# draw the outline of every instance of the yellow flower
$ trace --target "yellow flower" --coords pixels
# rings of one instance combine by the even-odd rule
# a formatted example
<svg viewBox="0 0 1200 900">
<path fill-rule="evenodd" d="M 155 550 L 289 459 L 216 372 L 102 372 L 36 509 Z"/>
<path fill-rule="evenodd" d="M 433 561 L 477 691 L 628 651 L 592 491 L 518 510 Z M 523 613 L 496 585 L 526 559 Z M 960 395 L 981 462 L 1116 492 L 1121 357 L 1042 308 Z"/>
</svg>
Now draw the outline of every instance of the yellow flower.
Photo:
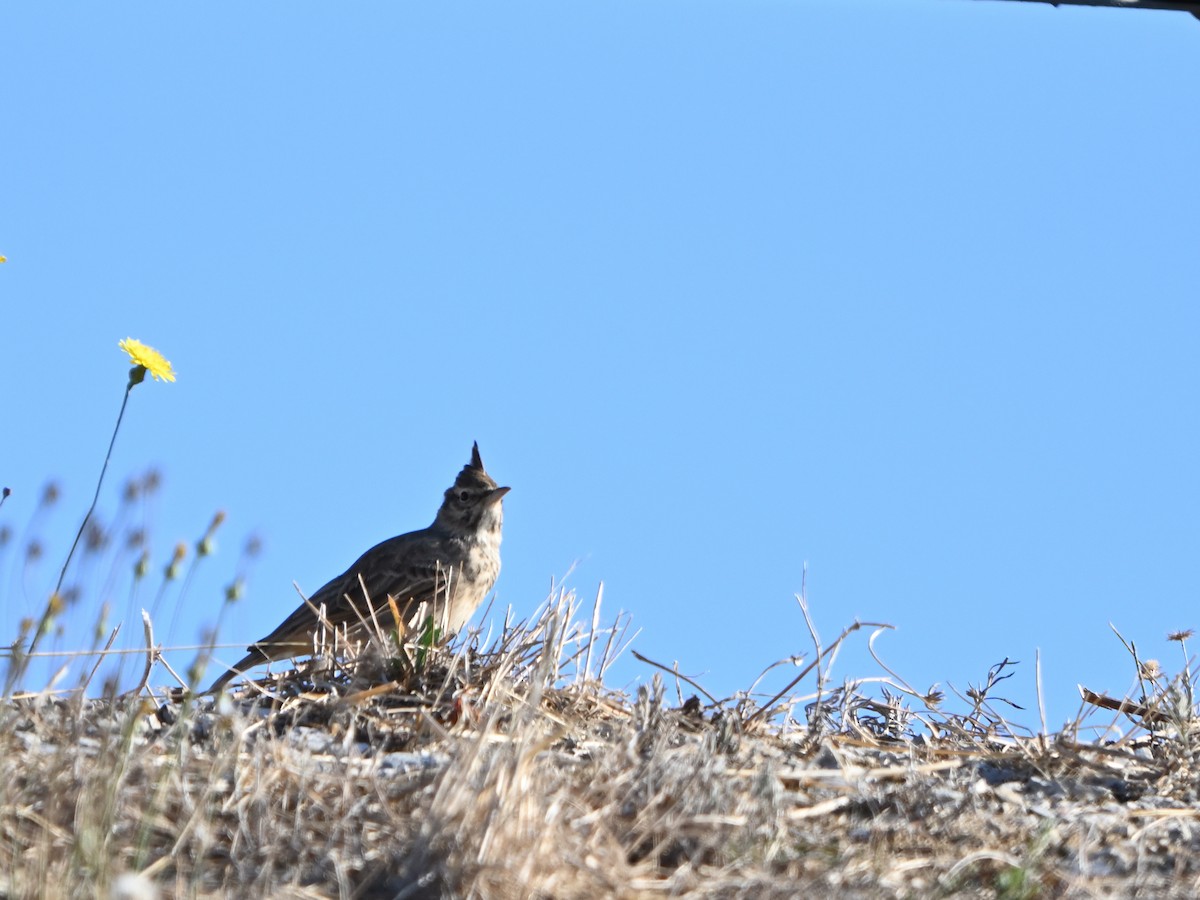
<svg viewBox="0 0 1200 900">
<path fill-rule="evenodd" d="M 135 339 L 127 338 L 119 342 L 119 347 L 128 354 L 135 368 L 141 367 L 147 370 L 157 380 L 175 381 L 175 376 L 170 363 L 155 349 L 146 345 Z"/>
<path fill-rule="evenodd" d="M 4 263 L 8 261 L 6 256 L 0 255 L 0 263 Z"/>
</svg>

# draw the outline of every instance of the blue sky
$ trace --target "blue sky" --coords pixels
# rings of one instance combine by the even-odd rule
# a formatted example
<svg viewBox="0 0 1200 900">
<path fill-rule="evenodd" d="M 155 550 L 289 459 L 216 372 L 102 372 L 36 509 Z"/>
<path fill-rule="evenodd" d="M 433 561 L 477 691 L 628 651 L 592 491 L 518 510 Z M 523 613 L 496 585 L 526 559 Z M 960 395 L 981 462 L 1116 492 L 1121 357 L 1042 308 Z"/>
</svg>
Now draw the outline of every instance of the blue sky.
<svg viewBox="0 0 1200 900">
<path fill-rule="evenodd" d="M 0 562 L 5 622 L 38 608 L 90 499 L 125 384 L 124 336 L 154 344 L 175 364 L 179 381 L 135 390 L 98 510 L 111 521 L 124 479 L 154 465 L 165 481 L 146 514 L 157 566 L 225 509 L 219 554 L 196 569 L 171 638 L 188 643 L 215 615 L 248 535 L 264 540 L 244 601 L 226 614 L 221 640 L 242 645 L 270 630 L 296 603 L 292 580 L 310 593 L 379 539 L 426 525 L 474 440 L 509 495 L 498 602 L 529 615 L 559 578 L 589 598 L 604 581 L 606 610 L 632 613 L 639 651 L 694 675 L 719 696 L 747 687 L 772 661 L 811 650 L 794 598 L 807 563 L 810 609 L 826 641 L 857 617 L 896 625 L 877 648 L 913 685 L 978 682 L 1004 656 L 1022 661 L 1003 695 L 1030 705 L 1038 647 L 1052 728 L 1076 710 L 1076 684 L 1122 693 L 1133 675 L 1109 622 L 1174 671 L 1179 654 L 1166 632 L 1198 625 L 1197 292 L 1200 23 L 1183 14 L 950 0 L 639 3 L 252 4 L 202 7 L 41 5 L 8 8 L 0 34 L 5 134 L 0 143 L 0 289 L 5 425 L 0 481 L 14 490 L 0 517 L 16 534 Z M 62 502 L 36 529 L 51 551 L 33 571 L 18 561 L 42 484 L 60 482 Z M 840 657 L 835 676 L 880 676 L 858 639 Z M 633 686 L 653 673 L 627 656 L 610 683 Z M 91 617 L 81 614 L 59 646 L 85 645 Z"/>
</svg>

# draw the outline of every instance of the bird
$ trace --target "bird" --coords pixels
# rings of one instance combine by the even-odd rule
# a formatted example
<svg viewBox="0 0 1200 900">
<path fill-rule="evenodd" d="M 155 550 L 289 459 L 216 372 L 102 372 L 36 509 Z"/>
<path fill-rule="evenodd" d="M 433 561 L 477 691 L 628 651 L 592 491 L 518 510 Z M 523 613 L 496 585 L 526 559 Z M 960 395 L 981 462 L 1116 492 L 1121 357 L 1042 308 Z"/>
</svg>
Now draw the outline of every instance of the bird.
<svg viewBox="0 0 1200 900">
<path fill-rule="evenodd" d="M 476 441 L 469 461 L 444 494 L 444 499 L 431 526 L 387 539 L 363 553 L 345 572 L 329 581 L 296 609 L 269 634 L 249 646 L 247 655 L 215 681 L 206 693 L 214 693 L 252 666 L 305 653 L 313 648 L 313 634 L 324 624 L 354 629 L 373 619 L 371 610 L 387 610 L 389 596 L 396 601 L 403 620 L 411 623 L 424 605 L 446 635 L 461 630 L 499 577 L 503 510 L 501 501 L 511 488 L 498 486 L 485 470 Z"/>
</svg>

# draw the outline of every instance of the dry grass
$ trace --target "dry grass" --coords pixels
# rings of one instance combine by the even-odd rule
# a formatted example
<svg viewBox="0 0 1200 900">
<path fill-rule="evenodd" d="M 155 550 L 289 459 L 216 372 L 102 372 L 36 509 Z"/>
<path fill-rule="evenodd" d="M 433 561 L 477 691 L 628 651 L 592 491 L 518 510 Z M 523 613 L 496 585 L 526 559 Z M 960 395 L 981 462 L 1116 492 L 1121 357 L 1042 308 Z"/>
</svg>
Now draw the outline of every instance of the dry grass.
<svg viewBox="0 0 1200 900">
<path fill-rule="evenodd" d="M 631 699 L 603 687 L 603 673 L 622 643 L 620 628 L 598 629 L 598 609 L 580 626 L 575 597 L 562 593 L 531 622 L 508 623 L 493 644 L 449 650 L 398 644 L 383 630 L 348 661 L 267 677 L 217 701 L 202 697 L 175 703 L 148 688 L 123 696 L 16 694 L 0 708 L 0 897 L 86 896 L 457 897 L 503 898 L 688 897 L 1193 896 L 1200 890 L 1200 809 L 1189 669 L 1173 680 L 1147 670 L 1147 691 L 1128 714 L 1142 724 L 1120 740 L 1081 739 L 1076 728 L 1053 736 L 1017 734 L 993 709 L 1005 664 L 965 699 L 964 713 L 942 713 L 940 696 L 919 696 L 891 675 L 882 697 L 868 697 L 862 684 L 828 685 L 828 662 L 857 625 L 826 649 L 818 645 L 805 699 L 788 692 L 756 704 L 750 694 L 721 702 L 668 702 L 661 678 Z"/>
</svg>

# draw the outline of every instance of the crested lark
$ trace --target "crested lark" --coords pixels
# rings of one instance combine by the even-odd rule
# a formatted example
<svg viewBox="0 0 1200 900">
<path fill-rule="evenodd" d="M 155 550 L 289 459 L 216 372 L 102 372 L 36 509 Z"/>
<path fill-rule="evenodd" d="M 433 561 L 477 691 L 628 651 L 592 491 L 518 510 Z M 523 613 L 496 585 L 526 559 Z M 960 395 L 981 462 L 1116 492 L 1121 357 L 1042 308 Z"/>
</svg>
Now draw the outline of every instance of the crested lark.
<svg viewBox="0 0 1200 900">
<path fill-rule="evenodd" d="M 439 625 L 447 632 L 457 632 L 470 618 L 494 583 L 499 573 L 503 497 L 511 488 L 501 487 L 485 472 L 476 443 L 469 463 L 461 470 L 453 486 L 444 493 L 444 500 L 431 527 L 387 539 L 364 553 L 349 569 L 326 584 L 286 618 L 272 633 L 248 647 L 249 653 L 213 683 L 208 692 L 217 691 L 248 668 L 264 662 L 300 655 L 313 649 L 313 634 L 321 624 L 354 628 L 371 619 L 372 605 L 391 621 L 386 597 L 395 598 L 404 621 L 409 622 L 424 602 Z M 324 606 L 324 620 L 317 614 Z"/>
</svg>

